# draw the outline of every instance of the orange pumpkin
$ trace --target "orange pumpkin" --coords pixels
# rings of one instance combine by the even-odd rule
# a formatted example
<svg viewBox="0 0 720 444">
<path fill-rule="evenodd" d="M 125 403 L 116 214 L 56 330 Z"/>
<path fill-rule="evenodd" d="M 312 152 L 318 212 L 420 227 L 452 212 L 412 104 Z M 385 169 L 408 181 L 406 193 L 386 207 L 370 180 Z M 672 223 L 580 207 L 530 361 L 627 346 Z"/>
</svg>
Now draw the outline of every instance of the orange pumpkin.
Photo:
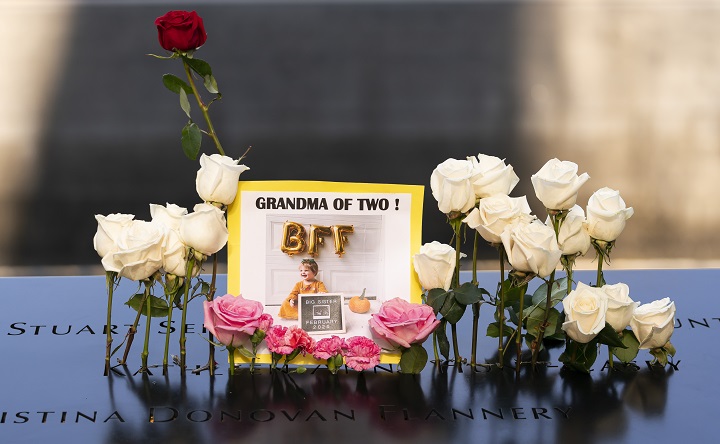
<svg viewBox="0 0 720 444">
<path fill-rule="evenodd" d="M 352 312 L 361 314 L 366 313 L 370 310 L 370 301 L 365 297 L 365 293 L 366 289 L 363 289 L 362 295 L 358 296 L 353 296 L 350 300 L 348 304 L 349 307 Z"/>
</svg>

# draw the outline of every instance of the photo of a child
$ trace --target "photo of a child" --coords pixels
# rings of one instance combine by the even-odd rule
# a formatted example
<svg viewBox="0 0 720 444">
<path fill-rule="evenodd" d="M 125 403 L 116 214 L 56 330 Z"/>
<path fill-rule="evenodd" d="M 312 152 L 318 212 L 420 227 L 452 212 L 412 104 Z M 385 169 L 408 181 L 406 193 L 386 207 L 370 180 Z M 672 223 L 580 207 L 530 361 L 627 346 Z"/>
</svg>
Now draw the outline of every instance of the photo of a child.
<svg viewBox="0 0 720 444">
<path fill-rule="evenodd" d="M 296 283 L 287 298 L 282 302 L 278 316 L 281 318 L 294 320 L 298 319 L 298 295 L 301 293 L 327 293 L 328 291 L 323 282 L 316 279 L 319 269 L 317 262 L 313 259 L 303 259 L 300 264 L 299 270 L 302 280 Z"/>
</svg>

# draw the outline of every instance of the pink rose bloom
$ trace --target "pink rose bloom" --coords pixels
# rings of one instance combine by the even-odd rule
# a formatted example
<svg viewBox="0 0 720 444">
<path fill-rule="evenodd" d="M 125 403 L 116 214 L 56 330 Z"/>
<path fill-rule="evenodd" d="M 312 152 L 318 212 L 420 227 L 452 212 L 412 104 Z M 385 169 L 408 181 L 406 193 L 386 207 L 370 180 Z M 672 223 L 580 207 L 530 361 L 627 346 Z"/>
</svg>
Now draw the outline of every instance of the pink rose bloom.
<svg viewBox="0 0 720 444">
<path fill-rule="evenodd" d="M 373 368 L 380 363 L 380 347 L 373 341 L 369 338 L 362 336 L 356 336 L 348 339 L 346 342 L 347 347 L 343 354 L 347 366 L 354 370 L 359 371 L 368 370 Z"/>
<path fill-rule="evenodd" d="M 376 335 L 385 339 L 394 345 L 409 348 L 414 343 L 422 343 L 433 331 L 439 323 L 432 308 L 428 305 L 411 303 L 400 298 L 395 298 L 383 303 L 378 313 L 373 315 L 369 321 L 370 328 Z"/>
<path fill-rule="evenodd" d="M 265 338 L 269 351 L 282 355 L 287 355 L 292 354 L 295 349 L 300 349 L 301 353 L 312 352 L 314 345 L 314 340 L 303 330 L 295 325 L 288 328 L 278 325 L 274 325 L 268 330 Z"/>
<path fill-rule="evenodd" d="M 270 314 L 264 313 L 259 317 L 259 322 L 258 329 L 262 331 L 267 332 L 272 325 L 273 325 L 274 321 L 273 317 Z"/>
<path fill-rule="evenodd" d="M 312 353 L 314 358 L 320 360 L 326 360 L 337 355 L 342 353 L 344 347 L 346 347 L 345 340 L 335 335 L 329 338 L 324 338 L 318 341 Z"/>
<path fill-rule="evenodd" d="M 246 337 L 252 335 L 258 327 L 263 313 L 263 305 L 257 301 L 244 299 L 241 295 L 236 297 L 230 294 L 226 294 L 211 301 L 203 301 L 204 315 L 204 325 L 215 337 L 221 343 L 229 347 L 237 348 Z"/>
</svg>

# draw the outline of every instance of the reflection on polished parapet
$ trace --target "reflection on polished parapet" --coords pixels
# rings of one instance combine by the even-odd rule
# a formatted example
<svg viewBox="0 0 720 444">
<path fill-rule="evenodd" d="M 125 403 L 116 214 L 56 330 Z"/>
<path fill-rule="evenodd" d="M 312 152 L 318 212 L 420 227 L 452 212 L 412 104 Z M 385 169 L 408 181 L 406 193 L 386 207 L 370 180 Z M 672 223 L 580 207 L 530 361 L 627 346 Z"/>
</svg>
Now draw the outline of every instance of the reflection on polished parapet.
<svg viewBox="0 0 720 444">
<path fill-rule="evenodd" d="M 711 389 L 720 356 L 713 344 L 720 329 L 720 311 L 714 286 L 720 276 L 718 270 L 607 271 L 610 278 L 627 282 L 640 295 L 674 295 L 682 301 L 673 341 L 681 351 L 670 366 L 661 368 L 649 365 L 650 356 L 639 355 L 634 365 L 608 368 L 602 354 L 588 375 L 562 369 L 557 360 L 561 347 L 551 348 L 540 359 L 548 363 L 533 371 L 527 366 L 516 376 L 511 359 L 503 371 L 494 366 L 465 367 L 463 374 L 430 365 L 419 375 L 402 375 L 389 365 L 361 373 L 343 369 L 335 377 L 323 368 L 310 367 L 305 374 L 272 372 L 263 364 L 254 375 L 244 366 L 231 378 L 225 362 L 219 362 L 218 375 L 184 373 L 176 366 L 170 367 L 167 377 L 151 362 L 151 373 L 135 374 L 141 361 L 134 351 L 126 367 L 116 367 L 110 377 L 102 377 L 104 293 L 103 277 L 69 278 L 0 278 L 0 346 L 13 362 L 0 366 L 0 439 L 4 442 L 70 442 L 80 435 L 89 442 L 124 443 L 149 442 L 236 442 L 248 440 L 334 440 L 346 442 L 521 442 L 644 442 L 648 436 L 662 437 L 662 441 L 708 441 L 716 399 Z M 207 344 L 201 336 L 202 313 L 189 313 L 188 362 L 191 367 L 202 364 L 207 356 Z M 151 357 L 162 357 L 163 329 L 155 322 L 150 340 Z M 483 338 L 478 346 L 484 362 L 494 363 L 496 342 Z M 117 315 L 118 335 L 125 334 L 123 325 L 132 322 L 133 312 Z M 461 335 L 460 350 L 469 350 L 470 337 Z M 479 279 L 493 279 L 495 273 L 481 273 Z M 462 320 L 458 331 L 470 331 Z M 480 313 L 490 319 L 490 309 Z"/>
</svg>

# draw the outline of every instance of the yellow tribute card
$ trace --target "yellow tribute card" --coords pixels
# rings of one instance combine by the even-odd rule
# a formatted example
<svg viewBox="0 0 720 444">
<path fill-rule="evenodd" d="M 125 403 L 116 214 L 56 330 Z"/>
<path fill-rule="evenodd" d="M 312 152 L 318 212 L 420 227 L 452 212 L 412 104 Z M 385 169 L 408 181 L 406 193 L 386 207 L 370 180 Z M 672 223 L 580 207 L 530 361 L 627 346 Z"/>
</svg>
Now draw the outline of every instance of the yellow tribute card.
<svg viewBox="0 0 720 444">
<path fill-rule="evenodd" d="M 382 348 L 386 346 L 371 335 L 368 322 L 383 302 L 398 297 L 416 303 L 421 302 L 422 290 L 412 266 L 412 257 L 421 247 L 423 187 L 415 185 L 376 184 L 305 181 L 240 181 L 237 198 L 228 210 L 228 225 L 230 233 L 228 244 L 228 293 L 259 301 L 273 317 L 276 324 L 301 326 L 317 340 L 334 335 L 343 337 L 366 336 L 375 339 Z M 399 353 L 383 352 L 381 359 L 383 363 L 399 363 Z M 271 363 L 270 352 L 262 344 L 257 362 Z M 351 298 L 363 294 L 370 303 L 367 311 L 363 312 L 367 304 L 348 304 Z M 312 364 L 317 363 L 310 355 L 292 360 L 293 364 Z M 237 354 L 236 362 L 248 362 L 247 358 Z"/>
</svg>

